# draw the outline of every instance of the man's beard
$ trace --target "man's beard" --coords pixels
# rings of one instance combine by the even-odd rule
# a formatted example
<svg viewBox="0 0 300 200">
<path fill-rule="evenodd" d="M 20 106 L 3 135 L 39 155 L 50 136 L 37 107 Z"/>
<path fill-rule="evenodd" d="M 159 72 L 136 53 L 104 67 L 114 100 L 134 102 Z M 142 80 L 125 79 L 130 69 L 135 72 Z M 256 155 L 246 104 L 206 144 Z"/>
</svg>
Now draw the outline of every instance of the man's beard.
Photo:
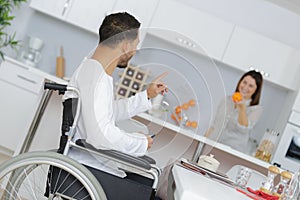
<svg viewBox="0 0 300 200">
<path fill-rule="evenodd" d="M 118 68 L 123 69 L 127 67 L 130 59 L 134 56 L 132 54 L 130 57 L 129 55 L 126 59 L 126 61 L 122 60 L 124 61 L 120 63 L 117 65 Z"/>
<path fill-rule="evenodd" d="M 123 69 L 127 67 L 128 66 L 128 62 L 127 64 L 123 65 L 118 64 L 117 67 L 118 68 Z"/>
</svg>

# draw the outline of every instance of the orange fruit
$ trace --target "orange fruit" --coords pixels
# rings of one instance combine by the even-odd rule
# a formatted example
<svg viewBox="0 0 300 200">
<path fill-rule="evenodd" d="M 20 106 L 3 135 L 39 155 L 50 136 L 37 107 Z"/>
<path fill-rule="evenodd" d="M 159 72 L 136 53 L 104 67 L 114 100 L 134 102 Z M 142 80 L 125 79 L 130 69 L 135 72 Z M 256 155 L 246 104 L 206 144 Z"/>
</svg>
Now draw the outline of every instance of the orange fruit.
<svg viewBox="0 0 300 200">
<path fill-rule="evenodd" d="M 189 106 L 195 106 L 195 100 L 191 99 L 193 100 L 191 100 L 188 102 Z"/>
<path fill-rule="evenodd" d="M 191 122 L 190 121 L 186 121 L 186 124 L 184 124 L 188 127 L 191 126 Z"/>
<path fill-rule="evenodd" d="M 241 101 L 242 100 L 242 96 L 241 93 L 237 92 L 235 92 L 232 96 L 233 103 L 234 101 L 236 103 Z"/>
<path fill-rule="evenodd" d="M 175 113 L 178 114 L 181 112 L 181 107 L 179 106 L 178 105 L 175 109 Z"/>
<path fill-rule="evenodd" d="M 178 116 L 178 120 L 181 121 L 182 121 L 182 117 L 180 116 Z"/>
<path fill-rule="evenodd" d="M 172 113 L 171 116 L 172 119 L 177 123 L 178 123 L 176 116 Z"/>
<path fill-rule="evenodd" d="M 191 127 L 196 128 L 197 128 L 198 125 L 196 121 L 192 121 L 194 122 L 191 122 Z"/>
<path fill-rule="evenodd" d="M 189 104 L 187 103 L 185 103 L 182 105 L 182 109 L 187 110 L 188 110 L 189 106 Z"/>
</svg>

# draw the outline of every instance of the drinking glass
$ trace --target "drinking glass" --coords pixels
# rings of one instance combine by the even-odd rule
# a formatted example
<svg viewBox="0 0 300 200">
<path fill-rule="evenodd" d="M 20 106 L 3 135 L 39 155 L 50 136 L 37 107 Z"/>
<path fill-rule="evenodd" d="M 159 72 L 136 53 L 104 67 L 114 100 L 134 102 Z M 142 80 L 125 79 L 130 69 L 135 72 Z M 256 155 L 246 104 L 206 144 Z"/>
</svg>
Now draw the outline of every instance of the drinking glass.
<svg viewBox="0 0 300 200">
<path fill-rule="evenodd" d="M 239 187 L 244 188 L 245 188 L 251 176 L 252 172 L 252 170 L 244 166 L 241 166 L 238 171 L 236 178 L 236 183 Z"/>
</svg>

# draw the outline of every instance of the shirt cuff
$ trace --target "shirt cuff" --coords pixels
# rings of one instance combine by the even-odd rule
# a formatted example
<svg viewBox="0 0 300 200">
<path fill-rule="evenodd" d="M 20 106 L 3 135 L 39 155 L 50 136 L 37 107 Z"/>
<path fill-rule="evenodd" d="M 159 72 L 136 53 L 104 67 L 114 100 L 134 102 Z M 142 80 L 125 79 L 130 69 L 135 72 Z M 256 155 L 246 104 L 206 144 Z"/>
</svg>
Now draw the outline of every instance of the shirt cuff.
<svg viewBox="0 0 300 200">
<path fill-rule="evenodd" d="M 152 104 L 151 99 L 149 99 L 147 94 L 147 90 L 145 90 L 141 92 L 141 96 L 142 94 L 143 98 L 141 98 L 145 100 L 145 105 L 147 105 L 147 109 L 152 109 Z"/>
</svg>

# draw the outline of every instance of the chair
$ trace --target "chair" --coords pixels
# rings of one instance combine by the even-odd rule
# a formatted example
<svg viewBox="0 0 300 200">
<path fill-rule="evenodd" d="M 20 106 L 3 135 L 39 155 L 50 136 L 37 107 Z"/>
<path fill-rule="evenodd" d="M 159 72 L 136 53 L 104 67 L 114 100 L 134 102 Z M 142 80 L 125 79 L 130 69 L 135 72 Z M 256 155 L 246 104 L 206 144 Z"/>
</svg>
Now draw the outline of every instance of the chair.
<svg viewBox="0 0 300 200">
<path fill-rule="evenodd" d="M 257 189 L 259 189 L 262 184 L 266 179 L 266 176 L 259 172 L 253 169 L 252 170 L 251 176 L 246 186 L 256 190 Z M 231 169 L 227 171 L 226 175 L 232 180 L 235 181 L 239 170 L 242 165 L 234 165 Z"/>
<path fill-rule="evenodd" d="M 105 150 L 97 149 L 83 139 L 79 139 L 74 142 L 72 138 L 75 132 L 79 112 L 80 112 L 80 98 L 72 98 L 74 99 L 69 99 L 63 102 L 63 112 L 62 133 L 58 152 L 62 154 L 67 155 L 70 148 L 74 148 L 86 153 L 112 160 L 120 164 L 120 168 L 124 170 L 127 174 L 127 178 L 121 178 L 93 168 L 88 166 L 84 166 L 90 170 L 100 183 L 108 199 L 154 199 L 155 193 L 158 186 L 158 178 L 161 172 L 159 168 L 155 164 L 155 160 L 147 156 L 136 157 L 114 150 Z M 127 120 L 118 123 L 121 127 L 128 131 L 135 129 L 141 130 L 145 132 L 148 129 L 142 124 L 133 120 Z M 70 89 L 78 93 L 79 93 L 76 88 L 72 88 L 62 85 L 49 83 L 45 83 L 45 88 L 47 89 L 58 90 L 61 95 L 66 91 Z M 60 188 L 60 192 L 68 187 L 68 183 L 64 187 Z M 140 173 L 146 174 L 146 177 L 136 174 L 140 172 Z M 47 188 L 48 192 L 53 190 L 53 188 Z M 50 170 L 55 173 L 55 168 Z M 147 177 L 152 177 L 151 180 Z M 83 196 L 85 195 L 81 194 L 79 195 Z"/>
</svg>

